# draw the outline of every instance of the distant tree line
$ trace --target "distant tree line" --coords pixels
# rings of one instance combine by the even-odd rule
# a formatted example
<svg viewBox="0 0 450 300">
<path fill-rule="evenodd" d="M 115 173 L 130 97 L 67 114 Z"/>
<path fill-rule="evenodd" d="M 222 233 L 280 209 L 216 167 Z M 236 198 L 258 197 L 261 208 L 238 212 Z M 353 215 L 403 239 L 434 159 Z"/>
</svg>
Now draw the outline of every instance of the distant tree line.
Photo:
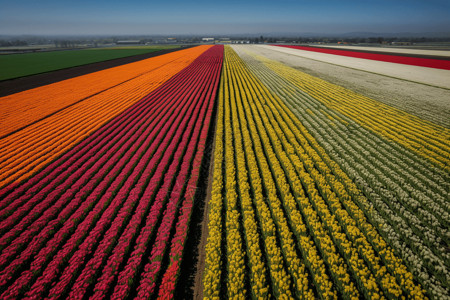
<svg viewBox="0 0 450 300">
<path fill-rule="evenodd" d="M 290 36 L 241 36 L 235 36 L 231 35 L 226 37 L 236 41 L 243 41 L 256 44 L 261 43 L 275 43 L 279 42 L 292 43 L 338 43 L 359 44 L 363 43 L 374 44 L 390 44 L 395 42 L 410 43 L 427 43 L 450 42 L 450 37 L 384 37 L 380 36 L 376 37 L 306 37 L 300 36 L 296 37 Z M 161 36 L 123 36 L 101 37 L 41 37 L 37 36 L 11 37 L 0 36 L 0 47 L 28 46 L 39 45 L 47 45 L 52 44 L 57 48 L 74 48 L 82 46 L 93 47 L 115 43 L 120 40 L 139 39 L 141 44 L 152 43 L 159 43 L 168 38 Z M 178 43 L 202 43 L 202 36 L 171 36 L 175 37 Z"/>
<path fill-rule="evenodd" d="M 27 46 L 28 44 L 28 42 L 27 41 L 19 40 L 0 40 L 0 47 L 18 46 Z"/>
</svg>

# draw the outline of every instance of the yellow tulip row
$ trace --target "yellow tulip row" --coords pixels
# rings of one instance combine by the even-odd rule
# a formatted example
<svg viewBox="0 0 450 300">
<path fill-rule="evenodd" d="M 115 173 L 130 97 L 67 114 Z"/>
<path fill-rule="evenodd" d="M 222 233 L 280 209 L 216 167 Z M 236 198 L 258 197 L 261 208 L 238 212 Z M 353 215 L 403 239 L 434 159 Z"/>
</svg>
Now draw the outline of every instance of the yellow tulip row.
<svg viewBox="0 0 450 300">
<path fill-rule="evenodd" d="M 306 263 L 312 265 L 311 273 L 316 286 L 323 288 L 317 292 L 322 295 L 334 294 L 335 292 L 325 270 L 325 265 L 317 250 L 311 237 L 311 233 L 308 233 L 306 227 L 303 222 L 301 211 L 297 209 L 298 201 L 294 190 L 294 196 L 289 190 L 289 185 L 286 180 L 284 170 L 282 169 L 274 152 L 270 146 L 270 142 L 264 131 L 264 126 L 261 121 L 256 115 L 256 107 L 247 101 L 244 105 L 245 112 L 249 112 L 250 131 L 253 135 L 252 139 L 259 147 L 259 158 L 262 172 L 266 185 L 270 186 L 273 192 L 279 191 L 281 195 L 281 199 L 291 221 L 291 225 L 299 240 L 300 248 L 306 257 Z M 330 244 L 330 240 L 321 226 L 320 222 L 315 222 L 314 216 L 307 220 L 317 226 L 311 230 L 315 233 L 316 241 L 322 253 L 326 258 L 331 269 L 332 276 L 337 279 L 337 285 L 347 297 L 358 297 L 358 293 L 347 272 L 342 259 L 336 252 L 334 245 Z M 247 93 L 249 99 L 255 98 L 254 86 L 246 86 L 243 90 Z M 242 69 L 240 77 L 248 76 L 248 71 Z M 314 210 L 307 209 L 304 213 L 307 214 L 314 213 Z M 263 152 L 266 151 L 269 158 L 267 162 Z M 301 183 L 297 180 L 296 187 L 301 187 Z M 255 122 L 250 118 L 251 114 L 255 116 Z M 241 65 L 235 68 L 242 68 L 242 62 Z M 302 207 L 302 203 L 298 206 Z M 275 181 L 271 179 L 274 177 Z"/>
<path fill-rule="evenodd" d="M 295 193 L 300 194 L 301 207 L 309 207 L 308 213 L 312 214 L 311 220 L 317 220 L 314 228 L 314 232 L 323 232 L 326 237 L 325 241 L 330 239 L 319 220 L 315 210 L 318 210 L 327 213 L 326 206 L 323 202 L 318 204 L 316 203 L 322 199 L 317 194 L 314 186 L 314 182 L 309 175 L 309 174 L 303 171 L 301 174 L 302 178 L 308 178 L 309 182 L 305 184 L 310 195 L 315 195 L 315 201 L 316 205 L 313 207 L 305 197 L 301 188 L 297 190 L 296 189 L 300 184 L 295 184 L 300 180 L 297 175 L 288 157 L 281 151 L 280 160 L 284 165 L 283 167 L 286 171 L 291 182 L 293 182 L 292 187 Z M 351 247 L 351 243 L 348 242 L 343 234 L 339 232 L 334 236 L 344 240 L 340 244 L 348 245 L 345 249 L 353 252 L 350 261 L 353 259 L 353 271 L 364 278 L 367 277 L 367 280 L 362 279 L 363 284 L 367 281 L 366 288 L 373 288 L 374 292 L 370 295 L 373 296 L 378 293 L 377 288 L 373 283 L 374 279 L 366 267 L 364 270 L 364 265 L 361 265 L 356 249 Z M 294 148 L 300 148 L 299 144 L 293 148 L 288 143 L 284 142 L 287 152 L 290 152 L 290 156 L 293 160 L 298 162 L 298 158 L 294 153 Z M 273 139 L 277 139 L 275 132 L 282 132 L 281 128 L 274 129 L 267 125 L 270 122 L 264 122 Z M 254 99 L 266 99 L 270 98 L 270 95 L 260 95 Z M 265 119 L 266 121 L 275 120 L 275 116 L 269 114 Z M 334 227 L 327 226 L 330 231 L 340 227 L 334 222 Z M 333 220 L 329 212 L 324 218 L 326 220 Z M 260 105 L 259 107 L 261 114 L 266 114 Z M 257 86 L 256 92 L 258 93 L 262 88 L 261 86 Z M 273 144 L 279 144 L 280 140 L 272 141 Z M 274 166 L 276 163 L 276 159 L 270 160 Z M 271 142 L 268 141 L 264 144 L 266 145 Z M 257 102 L 254 106 L 258 106 Z M 276 122 L 273 123 L 276 127 Z M 348 274 L 346 274 L 348 279 Z"/>
<path fill-rule="evenodd" d="M 259 299 L 270 298 L 269 291 L 270 289 L 277 298 L 289 299 L 293 297 L 291 286 L 295 287 L 294 293 L 296 297 L 308 299 L 315 297 L 309 285 L 304 266 L 293 249 L 295 244 L 290 236 L 277 236 L 277 229 L 282 221 L 272 216 L 274 200 L 267 203 L 263 195 L 262 182 L 257 168 L 247 167 L 256 165 L 256 161 L 249 138 L 249 132 L 239 125 L 244 115 L 240 106 L 239 113 L 236 104 L 233 76 L 230 72 L 228 55 L 226 54 L 219 98 L 218 123 L 216 138 L 213 193 L 222 193 L 223 181 L 229 182 L 235 177 L 231 170 L 235 156 L 237 165 L 238 186 L 243 214 L 243 219 L 247 250 L 251 267 L 250 281 L 252 296 Z M 214 280 L 215 270 L 221 270 L 220 249 L 220 241 L 221 233 L 214 231 L 215 236 L 211 236 L 212 223 L 216 228 L 220 228 L 220 222 L 213 220 L 212 205 L 209 224 L 210 232 L 206 253 L 207 260 L 204 279 L 204 297 L 213 298 L 219 295 L 220 283 Z M 238 296 L 236 292 L 243 289 L 229 279 L 235 276 L 229 274 L 227 290 L 227 297 Z M 239 270 L 229 265 L 237 265 L 242 267 L 242 262 L 237 261 L 233 255 L 227 251 L 227 264 L 228 274 Z M 261 233 L 256 242 L 260 240 L 265 253 L 265 260 L 258 256 L 259 252 L 263 255 L 256 243 L 251 244 L 255 239 L 254 233 L 258 231 L 258 226 Z M 264 279 L 265 267 L 262 261 L 267 261 L 267 268 L 270 275 L 270 284 Z M 225 179 L 217 170 L 222 168 L 220 160 L 225 162 Z M 230 186 L 226 186 L 226 206 L 229 205 Z M 229 234 L 229 228 L 227 223 L 226 244 L 234 237 Z M 289 274 L 285 268 L 285 257 L 292 259 L 288 262 Z M 277 210 L 279 218 L 283 216 L 280 203 Z M 233 149 L 240 149 L 244 147 L 249 151 L 238 151 L 232 153 Z M 213 196 L 210 203 L 217 199 L 220 199 L 220 195 Z M 285 251 L 294 252 L 294 255 L 286 256 Z M 228 206 L 225 214 L 229 214 Z M 211 256 L 215 259 L 208 261 Z M 257 257 L 250 257 L 255 253 Z M 232 138 L 227 135 L 234 134 Z M 285 219 L 283 224 L 287 227 Z M 209 254 L 211 250 L 215 255 Z M 229 101 L 231 96 L 234 101 Z M 224 98 L 228 100 L 224 104 Z M 220 218 L 219 214 L 213 214 Z M 218 206 L 216 212 L 220 211 Z"/>
<path fill-rule="evenodd" d="M 225 254 L 227 258 L 227 295 L 221 295 L 226 297 L 240 299 L 245 298 L 246 292 L 244 288 L 245 278 L 244 274 L 245 268 L 243 260 L 243 253 L 247 253 L 250 270 L 251 296 L 258 299 L 270 299 L 269 284 L 266 275 L 266 267 L 264 263 L 263 254 L 259 246 L 260 240 L 262 238 L 265 251 L 274 294 L 280 298 L 284 297 L 291 298 L 290 284 L 291 280 L 283 265 L 282 254 L 276 240 L 276 230 L 267 208 L 257 204 L 257 199 L 250 198 L 250 187 L 248 182 L 244 156 L 242 152 L 235 158 L 233 141 L 236 141 L 236 147 L 242 148 L 242 141 L 232 136 L 234 128 L 235 136 L 240 136 L 239 126 L 235 118 L 236 110 L 234 105 L 231 113 L 230 102 L 223 100 L 229 98 L 229 92 L 228 77 L 229 70 L 225 62 L 223 71 L 219 95 L 218 114 L 214 160 L 214 178 L 209 221 L 209 235 L 206 250 L 206 266 L 204 276 L 204 298 L 209 299 L 214 299 L 219 296 L 221 286 L 220 279 L 220 271 L 222 267 L 221 254 L 221 219 L 222 205 L 226 207 L 226 238 L 227 250 Z M 242 211 L 246 245 L 246 252 L 242 248 L 242 241 L 239 234 L 239 221 L 238 200 L 239 198 Z M 264 224 L 261 238 L 259 234 L 253 204 L 258 208 L 257 215 L 260 223 Z M 226 194 L 222 203 L 222 192 Z M 237 163 L 237 174 L 235 172 L 235 163 Z M 226 174 L 221 174 L 224 167 Z M 239 184 L 235 182 L 236 174 Z M 239 197 L 235 191 L 239 189 Z M 225 185 L 225 190 L 221 189 Z"/>
<path fill-rule="evenodd" d="M 381 267 L 375 263 L 381 260 L 373 255 L 374 251 L 365 237 L 361 235 L 359 228 L 355 227 L 355 221 L 349 216 L 347 212 L 340 207 L 339 200 L 334 193 L 330 193 L 330 190 L 324 192 L 322 187 L 322 193 L 326 196 L 325 198 L 342 224 L 350 238 L 355 241 L 359 251 L 371 268 L 379 281 L 381 281 L 385 291 L 395 297 L 399 294 L 398 286 L 395 282 L 395 279 L 385 274 L 385 267 Z M 315 167 L 322 171 L 328 181 L 332 183 L 331 185 L 343 202 L 346 207 L 358 221 L 359 217 L 358 225 L 368 233 L 368 240 L 379 241 L 381 238 L 377 234 L 373 227 L 366 221 L 363 214 L 351 199 L 344 189 L 342 184 L 330 173 L 331 171 L 320 161 L 320 157 L 312 151 L 307 142 L 303 142 L 302 145 L 311 157 L 315 158 Z M 411 273 L 407 272 L 405 266 L 401 264 L 400 260 L 396 259 L 391 250 L 386 248 L 387 254 L 383 250 L 387 244 L 381 241 L 378 249 L 382 254 L 383 258 L 391 258 L 390 265 L 392 271 L 401 283 L 409 296 L 415 295 L 419 297 L 423 297 L 423 291 L 413 283 Z M 284 124 L 280 119 L 279 115 L 282 115 L 288 121 L 290 117 L 298 123 L 294 125 L 291 123 L 283 128 L 289 137 L 294 136 L 301 139 L 303 136 L 307 136 L 314 146 L 315 149 L 320 149 L 319 154 L 326 155 L 326 154 L 304 128 L 302 132 L 290 132 L 290 130 L 301 124 L 286 107 L 279 106 L 274 110 L 274 114 L 268 116 L 268 120 L 274 120 L 278 117 L 278 122 L 274 122 L 275 125 L 280 124 Z M 314 168 L 311 169 L 312 163 L 306 163 L 305 166 L 310 166 L 309 172 L 313 175 L 315 183 L 319 183 L 326 182 Z M 295 150 L 301 149 L 300 146 L 291 140 Z M 285 109 L 290 115 L 289 117 L 279 113 Z M 260 91 L 264 91 L 265 87 L 261 85 L 255 90 Z M 268 93 L 262 96 L 267 99 L 271 95 Z M 301 159 L 307 161 L 307 155 Z M 351 183 L 347 176 L 348 183 Z M 357 191 L 356 186 L 352 187 Z M 334 164 L 335 168 L 338 165 Z M 338 170 L 344 175 L 342 171 Z"/>
<path fill-rule="evenodd" d="M 224 133 L 224 128 L 223 119 L 224 115 L 223 108 L 223 94 L 219 92 L 218 99 L 218 104 L 216 132 L 213 166 L 213 175 L 214 181 L 212 187 L 211 198 L 209 202 L 208 227 L 208 234 L 207 243 L 205 247 L 205 268 L 203 276 L 203 295 L 205 299 L 220 299 L 220 294 L 221 284 L 220 280 L 222 275 L 222 256 L 225 255 L 222 251 L 221 247 L 222 237 L 222 222 L 223 218 L 222 214 L 223 200 L 222 192 L 223 190 L 223 179 L 224 143 L 223 139 Z M 220 81 L 220 90 L 223 90 L 223 80 Z"/>
<path fill-rule="evenodd" d="M 237 183 L 235 174 L 234 155 L 232 133 L 229 125 L 227 121 L 230 116 L 228 100 L 225 103 L 225 154 L 225 198 L 226 220 L 226 233 L 227 237 L 226 241 L 227 247 L 227 284 L 228 298 L 236 298 L 240 299 L 245 298 L 245 282 L 244 277 L 245 273 L 244 250 L 242 239 L 240 232 L 240 210 L 237 201 L 238 196 L 236 192 Z"/>
<path fill-rule="evenodd" d="M 236 122 L 232 114 L 233 106 L 230 107 L 230 101 L 225 101 L 225 142 L 226 182 L 232 181 L 234 186 L 227 186 L 226 194 L 233 194 L 234 208 L 239 210 L 236 201 L 239 196 L 243 221 L 244 233 L 249 264 L 250 272 L 251 291 L 254 297 L 261 299 L 267 299 L 268 290 L 265 275 L 266 269 L 262 259 L 261 250 L 259 246 L 259 236 L 250 197 L 248 195 L 248 184 L 246 179 L 245 166 L 242 168 L 242 160 L 238 157 L 235 158 L 235 153 L 234 148 L 241 148 L 234 135 L 240 134 L 236 129 Z M 225 87 L 222 91 L 225 95 L 225 99 L 229 99 L 229 87 L 226 74 L 229 71 L 225 66 L 224 71 L 224 77 Z M 230 266 L 236 263 L 235 270 L 244 265 L 238 261 L 228 259 L 229 275 L 233 274 Z M 230 293 L 230 289 L 242 290 L 244 288 L 235 283 L 232 288 L 229 281 L 228 292 L 230 296 L 234 296 Z M 229 231 L 227 225 L 227 242 L 234 237 L 228 235 Z M 227 195 L 227 206 L 230 202 Z M 241 195 L 236 194 L 237 189 Z M 243 280 L 238 284 L 244 284 Z M 237 176 L 237 182 L 235 181 Z M 230 254 L 235 255 L 235 253 Z"/>
<path fill-rule="evenodd" d="M 367 201 L 353 183 L 334 161 L 332 161 L 297 118 L 293 114 L 278 98 L 272 97 L 275 101 L 273 113 L 269 115 L 268 120 L 278 120 L 274 124 L 286 125 L 282 129 L 289 137 L 293 136 L 297 138 L 306 153 L 298 153 L 311 176 L 310 182 L 317 184 L 333 213 L 346 230 L 348 236 L 355 244 L 361 254 L 374 272 L 375 276 L 387 292 L 396 297 L 399 295 L 398 286 L 393 278 L 386 271 L 386 267 L 379 265 L 383 262 L 394 275 L 402 285 L 403 288 L 410 297 L 423 298 L 423 291 L 413 281 L 412 274 L 406 270 L 400 259 L 396 258 L 391 250 L 364 216 L 364 214 L 352 200 L 351 194 L 357 198 L 359 202 L 364 202 L 367 206 Z M 289 140 L 297 151 L 303 149 L 294 140 Z M 262 84 L 258 91 L 264 91 L 269 95 Z M 308 163 L 308 156 L 314 160 Z M 300 177 L 308 176 L 307 172 Z M 380 257 L 376 256 L 375 251 L 379 253 Z M 338 174 L 337 179 L 333 174 Z M 344 210 L 340 202 L 343 202 Z"/>
<path fill-rule="evenodd" d="M 244 149 L 244 151 L 236 151 L 236 155 L 244 160 L 246 156 L 250 176 L 250 180 L 254 196 L 254 203 L 262 224 L 263 236 L 273 240 L 273 244 L 266 246 L 266 250 L 270 258 L 271 275 L 274 287 L 273 286 L 275 296 L 292 298 L 289 288 L 289 282 L 291 278 L 293 279 L 294 293 L 298 298 L 309 299 L 314 296 L 312 291 L 308 285 L 308 279 L 305 273 L 305 266 L 298 257 L 295 251 L 295 244 L 292 235 L 287 227 L 287 223 L 283 215 L 280 202 L 277 198 L 276 189 L 268 189 L 266 198 L 270 200 L 266 203 L 263 196 L 263 183 L 257 167 L 257 158 L 252 148 L 254 145 L 250 136 L 241 99 L 245 101 L 246 97 L 241 83 L 239 74 L 236 74 L 235 60 L 231 49 L 227 49 L 226 56 L 231 58 L 231 72 L 228 77 L 232 82 L 230 85 L 238 96 L 234 98 L 230 99 L 233 109 L 238 115 L 233 115 L 233 120 L 238 119 L 240 123 L 240 129 L 238 123 L 234 121 L 235 133 L 234 139 L 241 146 L 240 140 L 243 138 L 244 146 L 236 149 Z M 288 267 L 290 277 L 284 273 L 278 274 L 274 271 L 278 269 L 282 270 L 283 258 L 283 254 Z M 276 237 L 277 233 L 276 228 L 286 234 L 279 235 L 282 251 L 280 251 L 276 245 Z M 277 283 L 280 276 L 287 279 L 281 282 L 286 282 L 285 287 Z M 242 135 L 235 134 L 239 131 L 243 132 Z M 246 166 L 242 164 L 242 169 Z M 272 254 L 275 249 L 276 253 Z M 279 261 L 274 260 L 275 257 Z"/>
<path fill-rule="evenodd" d="M 301 214 L 297 207 L 295 199 L 289 190 L 289 186 L 286 181 L 285 176 L 272 149 L 268 145 L 267 138 L 261 142 L 260 138 L 257 134 L 259 130 L 264 127 L 259 120 L 258 125 L 249 117 L 250 127 L 250 131 L 253 135 L 252 139 L 255 144 L 256 149 L 261 151 L 256 151 L 260 165 L 261 170 L 266 188 L 273 193 L 275 200 L 277 197 L 277 189 L 281 194 L 281 199 L 283 203 L 279 205 L 280 209 L 282 204 L 288 211 L 288 217 L 292 223 L 290 223 L 300 242 L 300 248 L 306 257 L 306 261 L 312 269 L 313 280 L 319 289 L 318 293 L 324 297 L 336 294 L 331 282 L 328 277 L 325 270 L 325 266 L 312 241 L 302 220 Z M 357 297 L 358 293 L 350 279 L 347 273 L 340 278 L 344 280 L 338 280 L 338 284 L 348 297 Z M 336 261 L 340 260 L 341 265 L 345 264 L 336 252 L 335 246 L 331 245 L 334 250 L 327 252 L 329 261 Z M 255 96 L 249 93 L 254 88 L 250 86 L 241 87 L 242 93 L 247 94 L 247 98 L 251 99 Z M 339 263 L 332 264 L 332 274 L 337 276 L 343 268 L 339 269 Z M 248 101 L 244 101 L 244 108 L 246 112 L 255 111 L 254 107 L 250 107 Z M 238 78 L 246 76 L 247 71 L 239 70 L 241 71 L 233 77 Z M 275 182 L 272 178 L 271 165 L 273 168 L 275 163 L 277 167 L 274 172 Z M 320 240 L 323 245 L 329 244 L 329 240 L 325 237 Z M 269 159 L 267 162 L 264 154 L 264 150 L 269 151 L 268 155 Z M 234 68 L 237 69 L 242 69 L 242 61 Z M 288 226 L 281 232 L 289 232 Z M 345 277 L 347 277 L 347 286 L 344 285 Z M 319 238 L 323 235 L 319 234 Z M 264 144 L 264 149 L 261 145 Z"/>
<path fill-rule="evenodd" d="M 427 158 L 438 166 L 446 170 L 450 170 L 450 130 L 441 126 L 426 121 L 379 102 L 323 80 L 293 69 L 280 63 L 264 59 L 265 64 L 271 69 L 288 80 L 295 85 L 329 107 L 334 109 L 354 120 L 364 127 L 381 135 L 390 139 Z"/>
<path fill-rule="evenodd" d="M 227 46 L 225 50 L 224 66 L 220 85 L 214 159 L 214 178 L 208 225 L 209 235 L 206 248 L 206 267 L 204 273 L 204 297 L 208 299 L 223 297 L 243 299 L 250 294 L 252 298 L 265 299 L 274 296 L 281 299 L 318 297 L 325 299 L 342 297 L 356 299 L 362 297 L 378 299 L 425 298 L 424 293 L 420 286 L 414 283 L 413 276 L 366 218 L 359 206 L 367 209 L 371 205 L 352 181 L 328 155 L 285 104 L 262 84 L 233 50 Z M 226 296 L 220 293 L 226 284 Z M 251 291 L 245 290 L 248 285 Z"/>
<path fill-rule="evenodd" d="M 287 272 L 283 265 L 283 256 L 282 251 L 286 250 L 285 246 L 280 249 L 276 239 L 277 233 L 276 228 L 277 220 L 273 220 L 269 208 L 264 201 L 262 192 L 261 179 L 256 168 L 249 167 L 249 173 L 252 186 L 251 187 L 254 192 L 253 202 L 261 224 L 265 224 L 262 227 L 262 238 L 264 239 L 265 249 L 267 254 L 270 273 L 273 284 L 273 289 L 275 297 L 286 296 L 291 297 L 290 284 L 294 278 L 294 285 L 302 282 L 302 278 L 298 278 L 303 271 L 303 266 L 299 260 L 294 273 L 288 266 L 291 276 Z M 256 163 L 254 157 L 247 139 L 245 145 L 243 145 L 243 138 L 239 131 L 239 125 L 234 122 L 235 134 L 234 138 L 236 142 L 240 147 L 236 149 L 246 149 L 247 153 L 248 164 Z M 235 151 L 239 161 L 238 167 L 240 171 L 246 168 L 244 151 Z M 232 101 L 234 119 L 238 112 L 236 108 L 236 102 Z M 244 180 L 240 181 L 241 187 L 247 187 L 248 183 Z M 245 197 L 250 203 L 252 200 L 249 194 Z M 242 133 L 247 136 L 248 132 Z M 243 114 L 240 110 L 238 114 Z"/>
</svg>

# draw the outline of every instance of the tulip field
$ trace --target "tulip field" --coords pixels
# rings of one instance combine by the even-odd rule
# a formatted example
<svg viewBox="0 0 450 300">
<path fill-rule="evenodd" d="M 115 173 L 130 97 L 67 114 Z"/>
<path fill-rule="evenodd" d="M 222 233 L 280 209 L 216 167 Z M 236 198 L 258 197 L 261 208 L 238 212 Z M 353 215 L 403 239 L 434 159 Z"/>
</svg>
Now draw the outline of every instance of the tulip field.
<svg viewBox="0 0 450 300">
<path fill-rule="evenodd" d="M 206 249 L 206 264 L 204 282 L 204 297 L 270 298 L 377 299 L 422 298 L 446 299 L 449 294 L 449 198 L 450 130 L 427 122 L 279 63 L 251 53 L 251 48 L 237 47 L 238 55 L 230 47 L 225 50 L 224 69 L 219 93 L 212 197 L 210 201 L 209 234 Z"/>
<path fill-rule="evenodd" d="M 390 55 L 378 53 L 368 53 L 352 51 L 337 49 L 332 49 L 312 47 L 297 46 L 287 45 L 279 45 L 280 47 L 284 47 L 302 50 L 336 55 L 367 59 L 388 62 L 427 67 L 435 68 L 439 69 L 450 70 L 450 60 L 445 60 L 428 58 L 416 57 L 412 57 L 397 55 Z"/>
<path fill-rule="evenodd" d="M 229 299 L 450 299 L 450 129 L 423 119 L 254 52 L 252 46 L 201 45 L 164 54 L 0 97 L 0 298 L 114 299 L 173 299 L 184 298 Z M 203 245 L 194 228 L 193 214 L 204 201 Z M 183 278 L 196 275 L 200 278 L 191 288 Z M 192 254 L 191 240 L 200 252 Z M 208 189 L 206 199 L 199 191 Z M 202 291 L 193 297 L 191 289 Z M 209 178 L 201 175 L 210 169 Z M 187 267 L 192 262 L 195 274 Z"/>
<path fill-rule="evenodd" d="M 22 153 L 31 152 L 45 162 L 52 161 L 27 180 L 8 185 L 1 190 L 1 231 L 0 282 L 2 299 L 57 297 L 80 298 L 87 297 L 121 299 L 132 293 L 141 298 L 156 293 L 167 299 L 173 292 L 187 231 L 207 136 L 211 122 L 213 107 L 222 65 L 222 47 L 203 46 L 165 59 L 166 69 L 162 63 L 155 75 L 149 70 L 134 81 L 130 80 L 111 92 L 98 93 L 91 97 L 92 103 L 77 102 L 74 106 L 70 97 L 57 101 L 58 107 L 52 103 L 42 106 L 40 113 L 58 111 L 43 122 L 36 122 L 38 129 L 27 127 L 3 139 L 2 162 L 12 160 L 14 167 L 1 169 L 6 182 L 16 180 L 16 176 L 7 176 L 6 170 L 20 169 L 38 162 Z M 52 160 L 58 152 L 51 152 L 45 142 L 69 150 Z M 47 138 L 46 126 L 55 128 L 57 138 Z M 16 138 L 9 140 L 15 134 L 29 143 L 20 147 Z M 80 85 L 81 92 L 91 93 L 94 86 Z M 170 262 L 162 267 L 162 257 L 170 253 Z M 89 136 L 76 143 L 78 136 L 91 132 Z M 167 74 L 176 74 L 163 83 L 159 83 Z M 136 86 L 130 90 L 124 89 L 130 81 Z M 103 121 L 103 125 L 97 131 L 95 125 Z M 119 69 L 116 77 L 125 76 Z M 53 92 L 56 97 L 60 96 L 57 88 Z M 148 94 L 149 88 L 160 86 Z M 123 101 L 111 102 L 108 97 Z M 98 85 L 108 84 L 99 79 Z M 49 90 L 52 86 L 44 86 L 43 90 Z M 83 96 L 73 95 L 75 100 Z M 78 103 L 89 108 L 78 107 Z M 35 131 L 42 130 L 42 136 Z M 136 73 L 143 71 L 133 68 Z"/>
</svg>

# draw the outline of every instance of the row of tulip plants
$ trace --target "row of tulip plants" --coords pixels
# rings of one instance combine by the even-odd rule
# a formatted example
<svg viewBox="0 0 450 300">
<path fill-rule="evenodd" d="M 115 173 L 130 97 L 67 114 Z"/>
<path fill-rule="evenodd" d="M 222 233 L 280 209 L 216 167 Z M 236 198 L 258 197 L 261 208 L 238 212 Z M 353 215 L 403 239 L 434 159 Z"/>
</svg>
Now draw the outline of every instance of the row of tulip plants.
<svg viewBox="0 0 450 300">
<path fill-rule="evenodd" d="M 129 296 L 172 298 L 175 292 L 186 240 L 207 137 L 212 119 L 212 114 L 222 66 L 223 46 L 214 46 L 207 49 L 189 65 L 155 90 L 46 166 L 25 182 L 4 187 L 0 192 L 0 290 L 2 299 L 25 298 L 107 298 L 122 299 Z"/>
<path fill-rule="evenodd" d="M 422 57 L 417 57 L 411 56 L 377 52 L 375 47 L 374 52 L 362 51 L 353 51 L 345 49 L 328 48 L 314 47 L 305 46 L 287 45 L 277 45 L 277 46 L 296 49 L 305 51 L 309 51 L 327 54 L 337 55 L 356 58 L 375 60 L 379 61 L 386 62 L 433 68 L 448 70 L 450 70 L 450 61 L 445 59 L 441 59 Z"/>
<path fill-rule="evenodd" d="M 449 296 L 448 288 L 450 255 L 446 249 L 449 239 L 448 227 L 449 215 L 448 191 L 450 187 L 448 174 L 445 169 L 413 151 L 360 123 L 363 118 L 357 118 L 348 111 L 344 113 L 329 104 L 333 101 L 343 103 L 351 100 L 343 98 L 357 98 L 352 91 L 337 93 L 338 88 L 321 90 L 327 83 L 308 85 L 308 81 L 317 79 L 280 63 L 252 53 L 237 50 L 248 67 L 263 83 L 270 91 L 282 99 L 311 137 L 310 142 L 316 141 L 324 151 L 317 151 L 331 171 L 344 181 L 347 189 L 352 191 L 351 180 L 366 197 L 354 197 L 354 201 L 361 209 L 383 238 L 403 261 L 415 278 L 423 287 L 431 298 L 444 299 Z M 412 116 L 408 116 L 416 124 L 402 130 L 424 135 L 435 132 L 434 137 L 444 145 L 448 130 L 421 120 Z M 398 111 L 385 107 L 380 103 L 379 124 L 386 118 L 393 119 Z M 332 91 L 335 95 L 328 95 L 329 101 L 323 101 L 323 96 Z M 364 103 L 368 113 L 372 111 L 371 103 Z M 408 118 L 405 113 L 401 113 L 397 119 Z M 336 164 L 344 171 L 340 176 Z M 368 117 L 365 122 L 372 122 Z M 387 111 L 386 115 L 381 111 Z"/>
<path fill-rule="evenodd" d="M 181 50 L 140 61 L 92 73 L 25 91 L 0 98 L 0 169 L 0 187 L 29 178 L 40 169 L 90 135 L 110 120 L 150 93 L 191 63 L 211 46 L 205 45 Z"/>
<path fill-rule="evenodd" d="M 207 239 L 204 253 L 205 267 L 201 269 L 203 296 L 207 299 L 234 298 L 343 299 L 445 299 L 449 297 L 449 204 L 448 200 L 450 155 L 449 130 L 251 52 L 248 47 L 203 45 L 160 60 L 153 65 L 139 64 L 138 76 L 78 101 L 76 93 L 65 98 L 54 90 L 52 95 L 63 102 L 42 105 L 44 119 L 24 117 L 25 127 L 0 139 L 0 298 L 5 299 L 27 298 L 116 299 L 132 298 L 171 299 L 178 297 L 186 250 L 192 216 L 197 199 L 201 171 L 208 155 L 207 145 L 217 110 L 211 196 L 207 201 Z M 138 71 L 124 65 L 125 72 L 112 81 Z M 95 91 L 83 86 L 81 94 Z M 109 84 L 94 82 L 93 86 Z M 35 107 L 24 97 L 28 106 Z"/>
<path fill-rule="evenodd" d="M 346 174 L 327 154 L 287 105 L 258 78 L 252 69 L 228 46 L 225 51 L 225 59 L 218 105 L 218 117 L 212 195 L 210 202 L 209 234 L 206 250 L 206 264 L 203 280 L 205 297 L 304 298 L 360 298 L 389 299 L 410 298 L 422 299 L 426 292 L 417 282 L 405 264 L 367 218 L 359 203 L 369 203 L 363 193 Z"/>
</svg>

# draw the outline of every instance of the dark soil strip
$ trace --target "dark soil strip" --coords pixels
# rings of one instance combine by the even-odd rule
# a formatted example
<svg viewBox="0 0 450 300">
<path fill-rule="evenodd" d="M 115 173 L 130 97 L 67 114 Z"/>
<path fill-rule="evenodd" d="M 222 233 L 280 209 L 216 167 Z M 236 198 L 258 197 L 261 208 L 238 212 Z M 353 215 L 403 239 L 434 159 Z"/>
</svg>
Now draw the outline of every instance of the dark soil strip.
<svg viewBox="0 0 450 300">
<path fill-rule="evenodd" d="M 110 60 L 84 65 L 58 70 L 44 73 L 27 76 L 8 80 L 0 81 L 0 97 L 9 95 L 30 89 L 68 79 L 98 71 L 138 61 L 149 58 L 192 47 L 194 46 L 183 46 L 183 47 L 172 49 L 165 49 L 153 52 Z"/>
<path fill-rule="evenodd" d="M 208 211 L 209 207 L 208 205 L 211 195 L 213 176 L 212 177 L 215 132 L 219 90 L 217 92 L 204 152 L 197 189 L 194 199 L 194 203 L 186 243 L 180 268 L 181 270 L 176 286 L 175 293 L 175 299 L 196 299 L 199 292 L 202 296 L 202 283 L 203 271 L 205 264 L 205 250 L 207 234 Z"/>
<path fill-rule="evenodd" d="M 203 299 L 203 272 L 205 268 L 206 264 L 206 249 L 205 249 L 207 242 L 208 235 L 209 213 L 209 202 L 211 198 L 212 194 L 212 189 L 214 166 L 215 133 L 212 133 L 213 141 L 211 149 L 211 154 L 209 168 L 209 174 L 206 182 L 201 184 L 207 184 L 205 200 L 203 204 L 199 204 L 200 208 L 204 204 L 203 211 L 203 217 L 197 216 L 198 220 L 196 225 L 196 230 L 200 231 L 201 233 L 197 249 L 197 256 L 196 260 L 197 262 L 193 288 L 193 296 L 192 294 L 194 300 L 199 300 Z M 183 289 L 179 287 L 177 291 L 183 291 L 183 296 L 190 295 L 187 291 L 187 286 L 183 288 Z M 191 222 L 191 226 L 194 226 L 194 222 Z M 214 125 L 216 122 L 214 120 Z"/>
</svg>

